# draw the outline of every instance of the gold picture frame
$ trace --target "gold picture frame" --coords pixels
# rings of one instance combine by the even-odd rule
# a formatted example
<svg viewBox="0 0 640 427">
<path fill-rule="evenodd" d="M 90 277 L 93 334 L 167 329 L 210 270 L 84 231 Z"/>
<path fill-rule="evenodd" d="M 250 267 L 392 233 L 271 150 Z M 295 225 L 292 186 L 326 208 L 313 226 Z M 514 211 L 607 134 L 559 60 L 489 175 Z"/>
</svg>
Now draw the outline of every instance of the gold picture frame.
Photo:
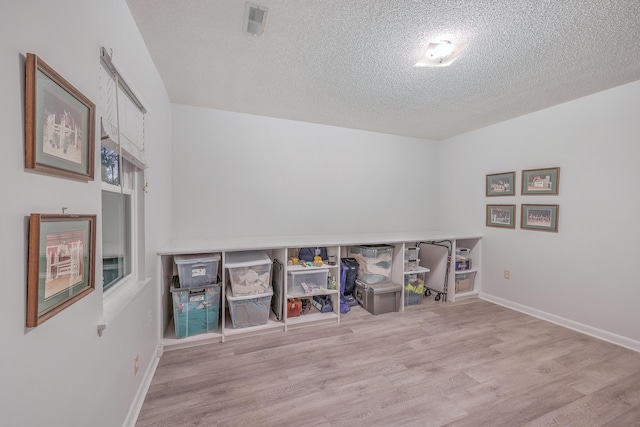
<svg viewBox="0 0 640 427">
<path fill-rule="evenodd" d="M 559 205 L 555 204 L 523 204 L 521 207 L 521 229 L 525 229 L 552 232 L 558 232 L 558 225 Z"/>
<path fill-rule="evenodd" d="M 36 55 L 28 52 L 26 58 L 25 129 L 25 168 L 41 172 L 87 182 L 94 179 L 95 119 L 95 105 L 86 97 Z"/>
<path fill-rule="evenodd" d="M 522 170 L 522 174 L 521 195 L 558 195 L 559 189 L 560 167 L 552 167 L 554 168 Z"/>
<path fill-rule="evenodd" d="M 96 215 L 75 215 L 41 214 L 35 213 L 30 215 L 29 228 L 28 270 L 27 285 L 27 312 L 26 327 L 35 327 L 95 290 L 96 223 Z"/>
</svg>

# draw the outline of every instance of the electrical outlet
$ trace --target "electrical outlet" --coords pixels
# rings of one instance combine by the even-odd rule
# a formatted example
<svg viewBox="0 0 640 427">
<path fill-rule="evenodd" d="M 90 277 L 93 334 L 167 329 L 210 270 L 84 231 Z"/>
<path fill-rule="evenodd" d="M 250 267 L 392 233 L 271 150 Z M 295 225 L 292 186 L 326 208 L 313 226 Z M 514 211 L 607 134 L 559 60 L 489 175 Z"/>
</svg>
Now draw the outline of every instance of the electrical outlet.
<svg viewBox="0 0 640 427">
<path fill-rule="evenodd" d="M 510 279 L 510 271 L 508 270 L 504 270 L 504 278 L 506 279 Z"/>
<path fill-rule="evenodd" d="M 134 359 L 134 376 L 137 375 L 139 368 L 139 357 L 137 354 Z"/>
</svg>

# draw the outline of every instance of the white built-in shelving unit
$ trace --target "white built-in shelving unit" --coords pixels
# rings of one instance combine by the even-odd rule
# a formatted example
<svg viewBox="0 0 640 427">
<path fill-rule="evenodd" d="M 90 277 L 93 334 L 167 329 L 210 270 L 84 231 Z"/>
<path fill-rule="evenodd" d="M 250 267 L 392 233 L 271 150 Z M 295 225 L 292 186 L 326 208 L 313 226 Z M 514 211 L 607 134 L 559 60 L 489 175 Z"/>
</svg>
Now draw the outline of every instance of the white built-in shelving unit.
<svg viewBox="0 0 640 427">
<path fill-rule="evenodd" d="M 390 245 L 394 247 L 392 262 L 392 283 L 404 283 L 404 273 L 426 272 L 426 286 L 443 286 L 431 277 L 435 271 L 440 272 L 446 263 L 446 254 L 426 253 L 421 258 L 419 268 L 410 272 L 405 271 L 405 249 L 422 242 L 451 241 L 454 250 L 449 275 L 448 301 L 477 296 L 479 291 L 480 236 L 457 236 L 448 233 L 434 232 L 417 232 L 412 233 L 395 233 L 329 236 L 313 236 L 178 240 L 170 242 L 158 252 L 161 262 L 161 312 L 162 318 L 160 336 L 163 350 L 177 349 L 265 333 L 283 331 L 300 326 L 310 326 L 326 323 L 339 323 L 341 318 L 339 301 L 340 259 L 348 256 L 348 247 L 354 245 Z M 280 321 L 271 310 L 268 322 L 261 325 L 234 329 L 229 314 L 226 295 L 228 270 L 224 267 L 227 252 L 262 250 L 272 259 L 278 259 L 283 265 L 283 314 Z M 183 254 L 218 254 L 221 258 L 217 268 L 221 285 L 218 330 L 206 333 L 177 339 L 174 330 L 172 296 L 170 290 L 172 277 L 177 274 L 173 256 Z M 336 277 L 337 289 L 325 289 L 309 294 L 289 290 L 293 274 L 318 271 L 328 269 L 328 274 Z M 470 249 L 476 275 L 473 290 L 462 294 L 455 294 L 455 279 L 459 272 L 455 272 L 455 245 Z M 309 298 L 325 294 L 331 296 L 333 312 L 321 313 L 313 307 L 308 314 L 294 317 L 287 317 L 286 303 L 288 298 Z M 299 249 L 304 247 L 326 247 L 328 255 L 335 255 L 336 265 L 325 264 L 320 267 L 293 265 L 287 265 L 287 259 L 297 257 Z M 421 244 L 421 252 L 428 245 Z"/>
</svg>

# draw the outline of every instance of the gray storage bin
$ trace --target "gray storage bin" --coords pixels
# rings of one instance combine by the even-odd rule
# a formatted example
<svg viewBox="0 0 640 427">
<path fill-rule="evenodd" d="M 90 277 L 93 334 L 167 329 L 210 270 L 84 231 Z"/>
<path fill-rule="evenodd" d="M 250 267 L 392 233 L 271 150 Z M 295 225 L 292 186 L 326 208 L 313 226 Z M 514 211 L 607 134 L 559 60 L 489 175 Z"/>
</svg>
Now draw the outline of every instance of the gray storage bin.
<svg viewBox="0 0 640 427">
<path fill-rule="evenodd" d="M 354 295 L 356 300 L 370 313 L 376 315 L 384 313 L 400 311 L 401 303 L 402 284 L 398 284 L 390 282 L 374 284 L 367 284 L 360 280 L 356 280 Z"/>
<path fill-rule="evenodd" d="M 218 264 L 221 258 L 219 254 L 194 254 L 192 255 L 177 255 L 173 258 L 177 266 L 180 283 L 180 288 L 185 288 L 200 287 L 217 283 L 218 271 Z"/>
</svg>

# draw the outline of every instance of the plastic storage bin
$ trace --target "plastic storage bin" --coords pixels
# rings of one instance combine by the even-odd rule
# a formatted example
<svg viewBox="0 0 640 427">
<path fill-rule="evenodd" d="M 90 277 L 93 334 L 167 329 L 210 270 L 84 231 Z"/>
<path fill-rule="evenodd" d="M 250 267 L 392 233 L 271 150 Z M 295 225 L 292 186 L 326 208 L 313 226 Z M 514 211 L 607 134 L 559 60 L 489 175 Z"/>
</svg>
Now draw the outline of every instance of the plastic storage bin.
<svg viewBox="0 0 640 427">
<path fill-rule="evenodd" d="M 177 266 L 180 283 L 180 288 L 187 288 L 200 287 L 206 285 L 217 283 L 218 271 L 218 265 L 220 258 L 220 254 L 195 254 L 193 255 L 178 255 L 174 256 L 174 261 Z"/>
<path fill-rule="evenodd" d="M 405 250 L 405 258 L 404 256 L 405 261 L 416 260 L 420 259 L 419 258 L 419 247 L 407 247 Z"/>
<path fill-rule="evenodd" d="M 359 246 L 349 246 L 349 257 L 357 259 L 359 266 L 357 278 L 367 284 L 373 284 L 385 282 L 389 282 L 391 278 L 393 250 L 393 246 L 387 245 L 359 245 Z"/>
<path fill-rule="evenodd" d="M 465 259 L 469 258 L 470 254 L 470 249 L 468 248 L 457 248 L 456 251 L 456 259 Z"/>
<path fill-rule="evenodd" d="M 298 271 L 290 271 L 288 281 L 288 293 L 293 294 L 312 294 L 326 291 L 327 287 L 329 269 L 316 269 L 306 271 L 302 270 Z"/>
<path fill-rule="evenodd" d="M 422 303 L 425 290 L 425 278 L 426 272 L 415 272 L 417 273 L 404 274 L 404 306 L 420 304 Z"/>
<path fill-rule="evenodd" d="M 462 293 L 469 292 L 473 291 L 474 287 L 474 283 L 476 271 L 472 272 L 464 273 L 456 273 L 455 278 L 455 293 Z"/>
<path fill-rule="evenodd" d="M 177 338 L 182 338 L 212 331 L 218 328 L 219 311 L 220 301 L 220 284 L 211 284 L 199 289 L 187 289 L 171 287 L 174 317 L 175 333 Z"/>
<path fill-rule="evenodd" d="M 271 308 L 272 288 L 268 288 L 268 292 L 259 295 L 239 296 L 232 296 L 228 286 L 226 294 L 233 329 L 267 324 Z"/>
<path fill-rule="evenodd" d="M 404 270 L 405 272 L 418 270 L 420 267 L 420 261 L 419 259 L 415 259 L 413 260 L 405 260 L 404 263 Z"/>
<path fill-rule="evenodd" d="M 391 312 L 395 312 L 400 310 L 402 285 L 389 282 L 386 283 L 368 284 L 357 279 L 354 292 L 355 298 L 370 314 L 376 315 Z"/>
<path fill-rule="evenodd" d="M 257 295 L 265 293 L 270 288 L 271 278 L 271 270 L 272 262 L 268 255 L 263 251 L 242 251 L 240 252 L 230 252 L 226 254 L 225 266 L 229 272 L 229 278 L 232 289 L 232 296 L 238 296 Z"/>
</svg>

